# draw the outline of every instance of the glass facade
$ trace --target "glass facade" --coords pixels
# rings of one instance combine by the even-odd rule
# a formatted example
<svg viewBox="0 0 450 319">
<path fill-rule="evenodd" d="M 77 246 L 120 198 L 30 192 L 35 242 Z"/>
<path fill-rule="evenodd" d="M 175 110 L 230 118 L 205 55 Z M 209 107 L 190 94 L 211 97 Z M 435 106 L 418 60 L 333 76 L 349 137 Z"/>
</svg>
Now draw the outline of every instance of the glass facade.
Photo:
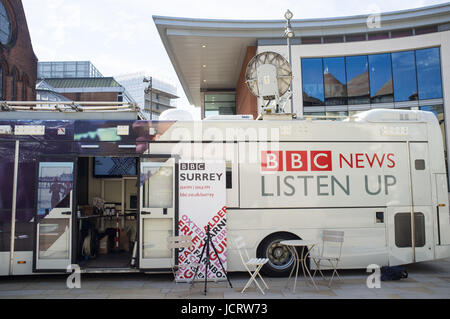
<svg viewBox="0 0 450 319">
<path fill-rule="evenodd" d="M 305 116 L 325 116 L 335 120 L 340 120 L 342 116 L 353 115 L 372 108 L 386 108 L 409 109 L 427 111 L 434 113 L 439 121 L 443 138 L 445 158 L 447 166 L 447 142 L 443 100 L 443 89 L 441 67 L 440 47 L 424 49 L 368 55 L 325 58 L 301 58 L 303 95 L 303 111 Z"/>
<path fill-rule="evenodd" d="M 329 117 L 335 117 L 335 120 L 342 120 L 347 117 L 348 117 L 348 112 L 346 111 L 331 111 L 327 112 L 326 111 L 326 116 Z"/>
<path fill-rule="evenodd" d="M 416 53 L 417 75 L 418 83 L 418 93 L 421 100 L 427 99 L 442 98 L 442 85 L 440 61 L 440 53 L 439 48 L 431 48 L 429 49 L 417 50 Z"/>
<path fill-rule="evenodd" d="M 416 66 L 415 59 L 415 55 L 414 51 L 408 51 L 402 52 L 392 53 L 392 65 L 394 85 L 394 96 L 395 102 L 413 101 L 418 99 L 417 89 Z"/>
<path fill-rule="evenodd" d="M 303 74 L 302 78 L 303 86 L 303 96 L 304 106 L 323 106 L 325 102 L 323 80 L 323 62 L 321 58 L 312 58 L 310 59 L 302 59 L 302 70 Z"/>
<path fill-rule="evenodd" d="M 372 104 L 381 103 L 388 103 L 393 102 L 393 84 L 392 77 L 391 58 L 389 54 L 379 54 L 377 55 L 372 55 L 368 56 L 368 59 L 370 67 L 370 80 L 370 100 Z"/>
<path fill-rule="evenodd" d="M 328 111 L 352 111 L 351 105 L 366 105 L 366 110 L 381 103 L 388 103 L 393 107 L 408 107 L 405 103 L 415 101 L 422 101 L 443 98 L 441 69 L 440 48 L 434 48 L 370 55 L 324 58 L 303 58 L 301 62 L 302 68 L 303 104 L 305 113 Z M 336 106 L 342 106 L 342 109 L 336 109 Z M 327 106 L 333 106 L 333 109 L 328 109 Z M 320 110 L 316 107 L 325 107 Z"/>
<path fill-rule="evenodd" d="M 38 62 L 38 79 L 51 78 L 83 78 L 104 77 L 95 67 L 91 62 L 87 61 L 70 61 L 66 62 Z"/>
<path fill-rule="evenodd" d="M 325 104 L 330 106 L 339 105 L 347 105 L 346 73 L 345 68 L 345 58 L 341 57 L 334 58 L 323 58 L 324 78 L 325 100 Z"/>
<path fill-rule="evenodd" d="M 209 116 L 220 115 L 236 115 L 236 95 L 233 91 L 232 93 L 205 93 L 204 98 L 204 113 L 205 118 Z"/>
<path fill-rule="evenodd" d="M 352 57 L 347 57 L 346 60 L 347 84 L 348 100 L 348 105 L 363 104 L 370 104 L 369 74 L 368 76 L 368 60 L 367 56 L 354 56 Z"/>
</svg>

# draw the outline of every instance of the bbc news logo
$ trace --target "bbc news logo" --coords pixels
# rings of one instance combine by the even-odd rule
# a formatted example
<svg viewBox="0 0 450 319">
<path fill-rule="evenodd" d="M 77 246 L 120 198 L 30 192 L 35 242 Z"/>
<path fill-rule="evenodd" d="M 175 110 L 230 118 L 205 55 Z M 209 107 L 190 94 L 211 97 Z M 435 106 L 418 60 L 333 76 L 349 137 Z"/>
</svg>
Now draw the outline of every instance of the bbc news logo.
<svg viewBox="0 0 450 319">
<path fill-rule="evenodd" d="M 283 172 L 281 171 L 294 172 L 311 171 L 315 172 L 332 171 L 332 151 L 261 151 L 261 168 L 263 172 Z"/>
</svg>

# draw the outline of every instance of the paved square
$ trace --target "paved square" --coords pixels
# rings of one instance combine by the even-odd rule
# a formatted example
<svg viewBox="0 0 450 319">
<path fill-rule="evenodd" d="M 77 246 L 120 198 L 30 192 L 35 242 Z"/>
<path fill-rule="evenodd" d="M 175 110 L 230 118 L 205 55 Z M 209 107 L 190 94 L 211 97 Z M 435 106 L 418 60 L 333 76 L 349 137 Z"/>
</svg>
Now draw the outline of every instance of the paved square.
<svg viewBox="0 0 450 319">
<path fill-rule="evenodd" d="M 0 277 L 0 299 L 26 299 L 30 298 L 49 299 L 205 299 L 312 299 L 406 299 L 417 298 L 450 299 L 450 259 L 420 263 L 407 266 L 409 277 L 399 281 L 381 282 L 381 289 L 369 289 L 366 285 L 366 281 L 369 274 L 362 270 L 340 270 L 341 280 L 336 279 L 330 289 L 321 279 L 317 279 L 319 290 L 306 286 L 303 278 L 299 277 L 296 293 L 292 293 L 292 284 L 286 289 L 287 278 L 265 278 L 270 288 L 263 296 L 256 287 L 251 287 L 243 294 L 239 293 L 249 278 L 246 273 L 234 273 L 229 275 L 234 288 L 229 288 L 226 282 L 209 283 L 207 296 L 203 295 L 204 283 L 196 283 L 191 290 L 189 284 L 174 282 L 172 275 L 166 274 L 151 275 L 147 274 L 82 274 L 81 281 L 81 289 L 67 289 L 66 284 L 67 275 L 6 277 Z"/>
</svg>

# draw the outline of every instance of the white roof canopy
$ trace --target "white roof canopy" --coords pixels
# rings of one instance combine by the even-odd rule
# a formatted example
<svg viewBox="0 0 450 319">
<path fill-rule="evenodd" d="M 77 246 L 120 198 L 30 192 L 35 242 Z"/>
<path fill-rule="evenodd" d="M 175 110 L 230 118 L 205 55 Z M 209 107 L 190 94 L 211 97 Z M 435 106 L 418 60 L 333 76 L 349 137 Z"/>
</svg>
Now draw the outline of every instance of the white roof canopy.
<svg viewBox="0 0 450 319">
<path fill-rule="evenodd" d="M 257 45 L 258 40 L 272 39 L 281 41 L 285 27 L 285 20 L 230 20 L 196 19 L 156 16 L 152 16 L 163 43 L 190 103 L 200 107 L 201 103 L 201 90 L 232 89 L 236 87 L 245 54 L 248 46 Z M 322 36 L 345 35 L 396 30 L 448 23 L 450 22 L 450 3 L 446 3 L 427 7 L 386 13 L 381 13 L 381 28 L 375 29 L 369 29 L 367 23 L 368 15 L 317 19 L 292 20 L 291 24 L 297 36 L 305 37 L 312 36 Z"/>
</svg>

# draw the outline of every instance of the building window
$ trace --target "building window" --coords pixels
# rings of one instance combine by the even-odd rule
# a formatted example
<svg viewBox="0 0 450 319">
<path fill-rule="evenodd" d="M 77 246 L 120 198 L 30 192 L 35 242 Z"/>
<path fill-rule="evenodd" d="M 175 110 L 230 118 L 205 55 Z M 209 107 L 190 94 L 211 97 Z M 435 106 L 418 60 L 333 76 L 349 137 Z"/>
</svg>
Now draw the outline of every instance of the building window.
<svg viewBox="0 0 450 319">
<path fill-rule="evenodd" d="M 418 80 L 419 96 L 420 100 L 442 98 L 442 85 L 440 59 L 440 55 L 439 48 L 429 48 L 431 49 L 416 50 L 417 76 Z"/>
<path fill-rule="evenodd" d="M 0 100 L 4 101 L 4 70 L 2 65 L 0 63 Z"/>
<path fill-rule="evenodd" d="M 8 44 L 10 42 L 11 36 L 11 20 L 7 11 L 3 3 L 3 2 L 0 1 L 0 43 L 4 45 Z"/>
<path fill-rule="evenodd" d="M 28 94 L 27 90 L 29 86 L 29 80 L 27 75 L 25 74 L 23 75 L 22 86 L 22 101 L 27 101 L 28 99 Z"/>
<path fill-rule="evenodd" d="M 352 35 L 346 35 L 346 42 L 353 42 L 362 41 L 366 41 L 366 34 L 354 34 Z"/>
<path fill-rule="evenodd" d="M 351 57 L 347 57 L 346 60 L 347 84 L 348 100 L 348 105 L 366 104 L 370 104 L 370 91 L 369 84 L 368 65 L 367 56 L 355 56 Z"/>
<path fill-rule="evenodd" d="M 406 29 L 402 30 L 396 30 L 391 32 L 391 38 L 397 38 L 411 36 L 413 35 L 412 29 Z"/>
<path fill-rule="evenodd" d="M 326 113 L 324 112 L 305 112 L 304 116 L 305 114 L 305 116 L 316 117 L 322 117 L 326 116 Z"/>
<path fill-rule="evenodd" d="M 233 188 L 232 177 L 232 162 L 228 161 L 226 163 L 226 189 L 231 189 Z"/>
<path fill-rule="evenodd" d="M 389 39 L 389 33 L 384 32 L 382 33 L 369 33 L 368 36 L 368 40 L 376 40 Z"/>
<path fill-rule="evenodd" d="M 392 62 L 394 85 L 394 97 L 396 102 L 409 101 L 413 101 L 418 99 L 417 83 L 416 74 L 415 51 L 408 51 L 402 52 L 392 53 Z"/>
<path fill-rule="evenodd" d="M 343 120 L 348 117 L 348 112 L 346 111 L 327 111 L 326 114 L 326 116 L 336 120 Z"/>
<path fill-rule="evenodd" d="M 236 115 L 236 93 L 205 93 L 204 97 L 204 101 L 205 109 L 204 108 L 205 117 L 217 115 Z"/>
<path fill-rule="evenodd" d="M 425 160 L 421 159 L 417 159 L 419 160 L 415 160 L 415 169 L 418 170 L 424 170 L 426 169 L 426 165 Z"/>
<path fill-rule="evenodd" d="M 438 28 L 435 24 L 435 26 L 428 26 L 420 28 L 416 28 L 415 30 L 415 34 L 418 35 L 426 34 L 431 33 L 438 32 Z"/>
<path fill-rule="evenodd" d="M 16 73 L 14 72 L 12 73 L 11 88 L 11 99 L 13 102 L 16 98 L 16 88 L 17 82 Z"/>
<path fill-rule="evenodd" d="M 348 116 L 355 116 L 359 114 L 360 113 L 367 111 L 368 110 L 349 110 L 348 112 Z"/>
<path fill-rule="evenodd" d="M 370 91 L 371 103 L 386 103 L 393 102 L 393 88 L 392 73 L 391 58 L 390 54 L 380 54 L 376 55 L 370 55 L 368 56 L 370 72 Z"/>
<path fill-rule="evenodd" d="M 327 37 L 324 37 L 323 39 L 324 43 L 340 43 L 344 42 L 343 40 L 343 36 L 331 36 Z"/>
<path fill-rule="evenodd" d="M 302 72 L 303 100 L 304 106 L 321 106 L 325 105 L 324 91 L 323 72 L 323 63 L 321 58 L 313 58 L 311 59 L 302 59 Z"/>
<path fill-rule="evenodd" d="M 345 68 L 345 59 L 342 57 L 338 57 L 334 58 L 323 58 L 324 70 L 324 77 L 325 99 L 325 103 L 327 106 L 342 105 L 347 105 L 346 73 Z"/>
<path fill-rule="evenodd" d="M 321 37 L 302 37 L 301 39 L 301 43 L 304 44 L 321 44 L 321 41 L 322 43 Z"/>
</svg>

